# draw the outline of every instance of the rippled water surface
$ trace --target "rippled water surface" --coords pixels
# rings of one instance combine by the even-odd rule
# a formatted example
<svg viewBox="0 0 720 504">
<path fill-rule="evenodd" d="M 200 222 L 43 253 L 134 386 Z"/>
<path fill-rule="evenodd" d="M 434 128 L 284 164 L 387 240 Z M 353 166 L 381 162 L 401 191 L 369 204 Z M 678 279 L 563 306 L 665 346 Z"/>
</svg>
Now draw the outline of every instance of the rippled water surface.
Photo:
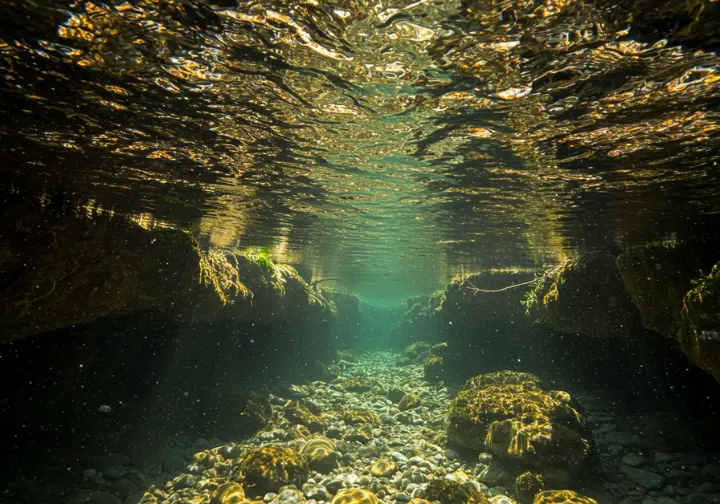
<svg viewBox="0 0 720 504">
<path fill-rule="evenodd" d="M 0 57 L 3 118 L 0 128 L 0 183 L 7 189 L 39 195 L 65 192 L 93 207 L 128 214 L 145 226 L 168 225 L 189 230 L 209 244 L 240 250 L 267 250 L 275 260 L 308 265 L 316 277 L 338 277 L 337 286 L 371 299 L 397 299 L 434 288 L 462 269 L 549 265 L 580 249 L 614 247 L 686 234 L 712 223 L 720 207 L 718 56 L 720 9 L 713 1 L 398 1 L 211 2 L 138 0 L 131 2 L 16 0 L 2 3 Z"/>
</svg>

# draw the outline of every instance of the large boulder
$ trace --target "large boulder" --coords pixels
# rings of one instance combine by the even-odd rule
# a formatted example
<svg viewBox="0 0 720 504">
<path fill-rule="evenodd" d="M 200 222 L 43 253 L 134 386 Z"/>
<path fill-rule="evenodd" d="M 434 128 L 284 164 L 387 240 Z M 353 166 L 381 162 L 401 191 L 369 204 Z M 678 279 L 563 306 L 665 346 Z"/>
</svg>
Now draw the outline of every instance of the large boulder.
<svg viewBox="0 0 720 504">
<path fill-rule="evenodd" d="M 529 290 L 539 311 L 539 317 L 542 323 L 559 332 L 594 337 L 633 337 L 643 332 L 639 313 L 625 289 L 621 278 L 616 268 L 614 254 L 607 252 L 586 255 L 574 260 L 564 262 L 561 266 L 552 270 L 543 278 L 535 291 Z"/>
<path fill-rule="evenodd" d="M 626 289 L 640 313 L 644 327 L 660 334 L 677 344 L 691 362 L 713 375 L 720 382 L 720 272 L 719 253 L 715 250 L 707 252 L 708 247 L 693 247 L 673 242 L 646 245 L 629 249 L 617 258 L 617 266 Z"/>
<path fill-rule="evenodd" d="M 539 470 L 562 469 L 581 475 L 596 465 L 597 456 L 590 430 L 573 404 L 568 393 L 550 393 L 539 388 L 535 376 L 523 381 L 524 374 L 502 372 L 474 378 L 456 396 L 450 408 L 447 432 L 448 440 L 456 445 L 478 451 L 489 451 L 500 459 L 518 466 Z"/>
<path fill-rule="evenodd" d="M 266 257 L 238 254 L 216 248 L 204 249 L 186 232 L 161 227 L 145 228 L 125 218 L 108 214 L 89 216 L 78 208 L 51 205 L 43 209 L 27 201 L 6 202 L 0 217 L 0 235 L 4 237 L 0 257 L 0 343 L 95 320 L 145 310 L 159 311 L 172 318 L 187 321 L 211 322 L 235 319 L 263 323 L 281 319 L 332 319 L 335 315 L 335 307 L 306 283 L 292 267 L 274 264 Z"/>
</svg>

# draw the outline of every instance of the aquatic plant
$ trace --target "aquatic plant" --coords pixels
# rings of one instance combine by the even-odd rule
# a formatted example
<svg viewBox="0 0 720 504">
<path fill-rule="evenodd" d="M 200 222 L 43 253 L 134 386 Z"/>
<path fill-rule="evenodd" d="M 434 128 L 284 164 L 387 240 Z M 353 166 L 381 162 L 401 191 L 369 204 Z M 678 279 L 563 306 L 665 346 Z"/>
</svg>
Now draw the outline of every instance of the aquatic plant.
<svg viewBox="0 0 720 504">
<path fill-rule="evenodd" d="M 528 317 L 532 309 L 541 303 L 545 305 L 558 300 L 559 294 L 558 287 L 563 284 L 564 280 L 562 276 L 563 272 L 573 267 L 575 261 L 566 258 L 560 265 L 554 266 L 547 269 L 536 271 L 534 280 L 525 284 L 533 284 L 532 288 L 525 292 L 523 298 L 520 302 L 525 308 L 525 313 Z"/>
<path fill-rule="evenodd" d="M 237 257 L 234 253 L 224 251 L 217 249 L 211 249 L 206 252 L 202 250 L 196 241 L 194 245 L 199 258 L 200 275 L 199 282 L 203 285 L 211 286 L 215 291 L 223 304 L 226 304 L 239 295 L 244 298 L 251 297 L 252 293 L 241 281 Z"/>
</svg>

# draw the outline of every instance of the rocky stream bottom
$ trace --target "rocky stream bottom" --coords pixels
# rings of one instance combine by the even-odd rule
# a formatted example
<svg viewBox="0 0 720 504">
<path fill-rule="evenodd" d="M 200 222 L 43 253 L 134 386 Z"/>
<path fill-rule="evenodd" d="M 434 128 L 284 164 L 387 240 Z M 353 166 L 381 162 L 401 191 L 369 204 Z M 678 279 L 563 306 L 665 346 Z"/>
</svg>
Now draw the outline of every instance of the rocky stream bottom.
<svg viewBox="0 0 720 504">
<path fill-rule="evenodd" d="M 394 503 L 429 504 L 594 503 L 691 504 L 720 503 L 720 454 L 702 451 L 702 439 L 683 450 L 673 442 L 683 438 L 682 425 L 661 415 L 627 418 L 612 401 L 590 391 L 544 391 L 528 373 L 501 372 L 478 376 L 456 390 L 441 382 L 427 382 L 428 371 L 422 360 L 403 358 L 390 352 L 373 352 L 338 361 L 339 378 L 291 386 L 281 394 L 259 399 L 256 414 L 268 417 L 266 426 L 248 439 L 236 442 L 176 436 L 151 462 L 136 462 L 120 452 L 90 459 L 83 473 L 81 487 L 53 502 L 104 504 L 171 503 L 367 504 Z M 37 482 L 30 496 L 54 491 Z M 26 501 L 0 498 L 2 504 Z"/>
</svg>

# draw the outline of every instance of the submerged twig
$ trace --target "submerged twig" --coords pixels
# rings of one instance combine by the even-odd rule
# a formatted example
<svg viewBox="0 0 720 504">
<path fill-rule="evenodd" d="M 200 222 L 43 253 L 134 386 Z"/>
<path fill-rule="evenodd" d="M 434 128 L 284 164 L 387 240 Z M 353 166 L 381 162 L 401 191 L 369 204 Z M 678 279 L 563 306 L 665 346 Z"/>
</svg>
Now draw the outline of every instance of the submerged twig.
<svg viewBox="0 0 720 504">
<path fill-rule="evenodd" d="M 481 289 L 475 286 L 471 282 L 467 281 L 465 282 L 470 285 L 469 289 L 476 295 L 481 292 L 484 293 L 496 293 L 523 286 L 539 281 L 542 277 L 540 278 L 536 278 L 532 280 L 525 282 L 517 284 L 510 285 L 500 289 Z"/>
</svg>

